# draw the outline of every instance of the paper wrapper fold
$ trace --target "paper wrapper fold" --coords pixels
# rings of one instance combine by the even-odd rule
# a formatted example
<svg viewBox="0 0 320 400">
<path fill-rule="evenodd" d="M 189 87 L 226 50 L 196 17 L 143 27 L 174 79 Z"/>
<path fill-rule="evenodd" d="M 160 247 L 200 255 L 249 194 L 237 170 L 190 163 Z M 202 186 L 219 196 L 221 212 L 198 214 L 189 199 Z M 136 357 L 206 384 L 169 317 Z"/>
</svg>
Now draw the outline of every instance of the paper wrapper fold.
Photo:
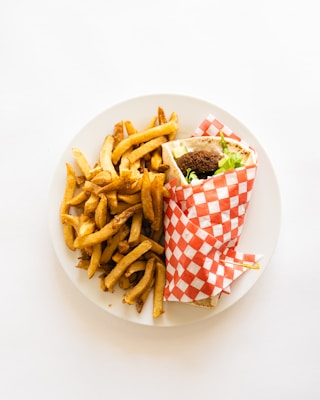
<svg viewBox="0 0 320 400">
<path fill-rule="evenodd" d="M 238 264 L 255 264 L 261 256 L 253 254 L 237 252 L 236 248 L 241 234 L 254 183 L 257 168 L 257 164 L 250 166 L 238 168 L 185 186 L 177 186 L 175 178 L 166 185 L 171 195 L 171 199 L 166 199 L 164 209 L 165 251 L 167 270 L 167 282 L 164 294 L 165 300 L 169 301 L 192 302 L 219 295 L 223 292 L 230 293 L 230 284 L 248 269 Z M 220 130 L 226 135 L 241 142 L 240 138 L 210 114 L 198 127 L 193 136 L 201 136 L 218 135 Z"/>
</svg>

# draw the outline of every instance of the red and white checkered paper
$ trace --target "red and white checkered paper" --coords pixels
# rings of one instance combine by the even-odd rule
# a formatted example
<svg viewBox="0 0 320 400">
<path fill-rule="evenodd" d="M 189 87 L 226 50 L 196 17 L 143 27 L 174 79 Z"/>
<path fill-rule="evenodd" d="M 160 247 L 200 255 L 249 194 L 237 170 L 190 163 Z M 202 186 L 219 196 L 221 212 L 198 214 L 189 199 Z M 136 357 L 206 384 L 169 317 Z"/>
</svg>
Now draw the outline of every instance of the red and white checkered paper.
<svg viewBox="0 0 320 400">
<path fill-rule="evenodd" d="M 172 196 L 165 200 L 164 212 L 165 250 L 167 270 L 167 282 L 164 294 L 164 299 L 170 301 L 191 302 L 224 293 L 230 293 L 230 284 L 248 269 L 237 264 L 241 263 L 255 264 L 260 256 L 238 252 L 236 248 L 243 226 L 253 187 L 256 174 L 257 165 L 252 166 L 237 168 L 185 186 L 177 186 L 175 178 L 166 185 Z M 193 136 L 217 136 L 221 130 L 225 136 L 243 142 L 236 134 L 210 114 L 198 127 Z"/>
</svg>

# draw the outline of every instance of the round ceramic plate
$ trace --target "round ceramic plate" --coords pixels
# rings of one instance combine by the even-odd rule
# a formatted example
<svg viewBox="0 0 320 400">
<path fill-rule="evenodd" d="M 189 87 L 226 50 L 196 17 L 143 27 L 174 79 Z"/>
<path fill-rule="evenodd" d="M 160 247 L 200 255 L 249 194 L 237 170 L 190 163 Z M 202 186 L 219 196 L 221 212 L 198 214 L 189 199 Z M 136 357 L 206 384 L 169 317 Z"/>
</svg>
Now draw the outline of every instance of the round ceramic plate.
<svg viewBox="0 0 320 400">
<path fill-rule="evenodd" d="M 267 266 L 273 253 L 278 237 L 280 226 L 280 196 L 277 180 L 272 166 L 267 155 L 255 136 L 238 120 L 227 112 L 213 104 L 200 99 L 181 95 L 169 94 L 156 94 L 131 99 L 115 105 L 103 112 L 86 125 L 68 144 L 59 162 L 53 178 L 50 194 L 50 211 L 49 222 L 53 245 L 58 258 L 66 274 L 81 292 L 91 301 L 109 313 L 125 320 L 144 325 L 157 326 L 174 326 L 183 325 L 199 321 L 213 316 L 224 311 L 243 297 L 257 281 Z M 162 107 L 168 116 L 175 110 L 179 119 L 179 131 L 177 137 L 189 137 L 202 120 L 210 113 L 214 114 L 219 120 L 230 128 L 249 144 L 256 149 L 259 157 L 259 166 L 255 184 L 243 231 L 238 246 L 239 251 L 254 253 L 263 255 L 260 264 L 261 270 L 249 270 L 232 284 L 232 293 L 221 297 L 216 309 L 204 309 L 180 303 L 169 302 L 165 304 L 165 313 L 155 320 L 152 316 L 152 296 L 150 296 L 141 313 L 137 313 L 135 306 L 130 306 L 122 303 L 123 290 L 115 288 L 114 294 L 100 290 L 98 276 L 88 280 L 86 271 L 75 268 L 79 254 L 67 249 L 64 240 L 62 228 L 59 217 L 59 210 L 64 191 L 66 175 L 65 162 L 74 163 L 73 156 L 71 151 L 72 147 L 77 147 L 84 153 L 92 165 L 97 161 L 100 147 L 105 136 L 113 131 L 114 124 L 122 120 L 131 120 L 137 129 L 144 129 L 156 113 L 158 106 Z M 265 213 L 265 209 L 273 209 L 272 219 Z"/>
</svg>

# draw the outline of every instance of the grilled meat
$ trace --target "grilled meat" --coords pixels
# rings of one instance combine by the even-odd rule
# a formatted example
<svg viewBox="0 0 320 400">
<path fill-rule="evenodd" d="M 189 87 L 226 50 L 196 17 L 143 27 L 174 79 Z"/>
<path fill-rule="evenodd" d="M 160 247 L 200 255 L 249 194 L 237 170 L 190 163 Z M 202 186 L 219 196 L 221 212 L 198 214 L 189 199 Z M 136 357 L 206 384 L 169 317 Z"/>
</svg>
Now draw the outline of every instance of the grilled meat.
<svg viewBox="0 0 320 400">
<path fill-rule="evenodd" d="M 177 164 L 185 177 L 189 168 L 196 173 L 199 179 L 204 179 L 214 174 L 215 171 L 219 168 L 218 163 L 223 156 L 217 152 L 201 150 L 197 151 L 192 151 L 184 154 L 176 160 Z"/>
</svg>

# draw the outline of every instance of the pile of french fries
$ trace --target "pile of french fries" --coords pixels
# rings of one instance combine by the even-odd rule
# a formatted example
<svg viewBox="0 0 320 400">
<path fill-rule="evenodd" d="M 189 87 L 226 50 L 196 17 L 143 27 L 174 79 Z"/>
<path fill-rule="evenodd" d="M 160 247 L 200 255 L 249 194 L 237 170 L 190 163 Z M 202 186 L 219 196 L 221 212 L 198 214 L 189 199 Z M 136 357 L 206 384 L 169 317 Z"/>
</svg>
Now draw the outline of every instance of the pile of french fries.
<svg viewBox="0 0 320 400">
<path fill-rule="evenodd" d="M 60 218 L 62 223 L 65 242 L 69 250 L 80 251 L 79 261 L 76 267 L 87 270 L 89 280 L 96 274 L 99 274 L 100 288 L 104 291 L 114 292 L 116 285 L 124 290 L 123 302 L 130 305 L 135 304 L 137 311 L 140 313 L 149 295 L 153 291 L 153 317 L 158 318 L 163 312 L 163 295 L 166 279 L 163 241 L 163 198 L 169 195 L 165 188 L 165 172 L 168 166 L 163 164 L 161 146 L 164 142 L 174 139 L 178 128 L 178 118 L 174 111 L 168 120 L 163 109 L 159 106 L 157 112 L 148 126 L 141 131 L 137 130 L 131 121 L 121 121 L 115 124 L 113 133 L 105 137 L 100 149 L 98 160 L 95 165 L 90 165 L 84 153 L 78 148 L 71 149 L 79 172 L 77 173 L 70 163 L 66 163 L 66 186 L 60 209 Z"/>
</svg>

